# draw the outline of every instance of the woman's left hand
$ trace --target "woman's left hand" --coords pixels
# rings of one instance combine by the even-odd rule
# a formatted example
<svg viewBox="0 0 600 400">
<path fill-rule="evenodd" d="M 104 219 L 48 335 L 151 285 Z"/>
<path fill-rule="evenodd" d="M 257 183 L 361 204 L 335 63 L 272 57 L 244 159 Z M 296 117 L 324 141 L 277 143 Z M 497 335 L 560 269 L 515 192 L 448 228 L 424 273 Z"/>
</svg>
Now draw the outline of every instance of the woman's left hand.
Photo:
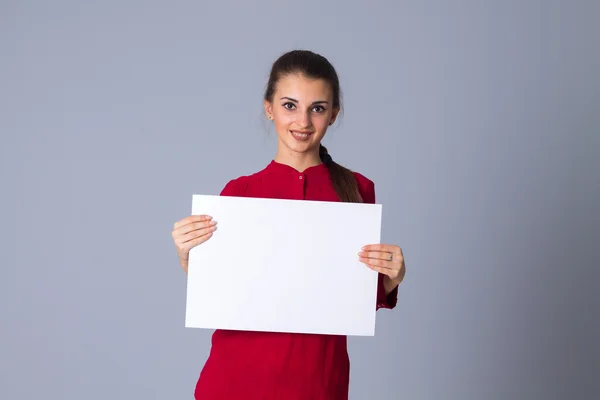
<svg viewBox="0 0 600 400">
<path fill-rule="evenodd" d="M 403 280 L 405 273 L 405 265 L 402 250 L 399 246 L 383 244 L 371 244 L 363 247 L 361 252 L 359 252 L 359 260 L 371 269 L 385 275 L 394 285 L 398 285 Z"/>
</svg>

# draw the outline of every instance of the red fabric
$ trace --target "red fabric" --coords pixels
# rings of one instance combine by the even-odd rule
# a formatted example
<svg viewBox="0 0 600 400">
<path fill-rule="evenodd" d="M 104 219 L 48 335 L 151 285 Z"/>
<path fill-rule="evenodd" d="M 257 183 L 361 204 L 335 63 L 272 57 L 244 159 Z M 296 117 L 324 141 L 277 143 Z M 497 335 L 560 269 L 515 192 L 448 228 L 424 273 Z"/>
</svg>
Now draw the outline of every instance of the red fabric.
<svg viewBox="0 0 600 400">
<path fill-rule="evenodd" d="M 195 400 L 308 400 L 347 400 L 349 384 L 349 362 L 346 336 L 285 333 L 215 330 L 212 339 L 212 347 L 207 361 L 201 373 L 195 389 Z M 266 168 L 252 175 L 239 177 L 227 183 L 220 195 L 229 196 L 328 201 L 339 201 L 330 180 L 327 168 L 324 164 L 311 167 L 301 173 L 289 166 L 272 161 Z M 397 299 L 397 288 L 386 297 L 382 283 L 383 275 L 380 275 L 376 308 L 395 308 Z M 375 203 L 374 183 L 360 174 L 355 174 L 364 203 Z"/>
</svg>

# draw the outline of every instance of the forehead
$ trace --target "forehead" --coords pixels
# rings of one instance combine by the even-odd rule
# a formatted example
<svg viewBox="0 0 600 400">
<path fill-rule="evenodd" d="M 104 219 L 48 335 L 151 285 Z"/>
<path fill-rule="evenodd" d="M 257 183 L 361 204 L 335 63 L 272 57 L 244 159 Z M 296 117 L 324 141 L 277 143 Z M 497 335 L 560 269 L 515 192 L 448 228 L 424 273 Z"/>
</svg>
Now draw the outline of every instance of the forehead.
<svg viewBox="0 0 600 400">
<path fill-rule="evenodd" d="M 291 97 L 301 101 L 305 101 L 309 102 L 321 100 L 329 100 L 332 95 L 332 91 L 328 82 L 322 79 L 307 78 L 307 77 L 301 74 L 289 74 L 281 77 L 277 84 L 275 98 L 278 99 L 281 97 Z"/>
</svg>

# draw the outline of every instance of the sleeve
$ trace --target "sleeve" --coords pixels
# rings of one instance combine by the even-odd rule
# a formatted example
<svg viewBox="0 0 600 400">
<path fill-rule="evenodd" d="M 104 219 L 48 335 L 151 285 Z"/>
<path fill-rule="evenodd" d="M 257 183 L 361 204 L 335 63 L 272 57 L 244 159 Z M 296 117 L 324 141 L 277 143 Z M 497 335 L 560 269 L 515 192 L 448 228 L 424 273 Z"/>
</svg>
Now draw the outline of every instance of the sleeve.
<svg viewBox="0 0 600 400">
<path fill-rule="evenodd" d="M 247 184 L 246 184 L 245 180 L 240 177 L 229 181 L 225 186 L 220 193 L 220 196 L 243 197 L 244 195 Z"/>
<path fill-rule="evenodd" d="M 379 273 L 378 276 L 377 297 L 376 310 L 381 308 L 392 309 L 397 305 L 398 287 L 397 287 L 386 296 L 385 289 L 383 284 L 384 274 Z M 361 195 L 363 198 L 364 203 L 374 204 L 376 203 L 375 188 L 374 182 L 367 179 L 363 178 L 366 182 L 362 185 L 359 184 L 359 189 L 361 185 L 365 189 L 361 189 Z"/>
</svg>

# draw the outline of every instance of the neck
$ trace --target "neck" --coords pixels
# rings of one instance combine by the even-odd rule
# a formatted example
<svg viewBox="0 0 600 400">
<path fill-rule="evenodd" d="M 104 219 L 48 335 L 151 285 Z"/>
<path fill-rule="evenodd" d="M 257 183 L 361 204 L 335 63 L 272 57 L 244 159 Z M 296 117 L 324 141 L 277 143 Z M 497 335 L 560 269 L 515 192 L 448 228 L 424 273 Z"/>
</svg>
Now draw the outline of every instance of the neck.
<svg viewBox="0 0 600 400">
<path fill-rule="evenodd" d="M 318 146 L 315 151 L 300 153 L 292 151 L 286 148 L 279 148 L 274 159 L 277 163 L 288 165 L 300 172 L 305 170 L 310 167 L 322 164 L 319 154 Z"/>
</svg>

